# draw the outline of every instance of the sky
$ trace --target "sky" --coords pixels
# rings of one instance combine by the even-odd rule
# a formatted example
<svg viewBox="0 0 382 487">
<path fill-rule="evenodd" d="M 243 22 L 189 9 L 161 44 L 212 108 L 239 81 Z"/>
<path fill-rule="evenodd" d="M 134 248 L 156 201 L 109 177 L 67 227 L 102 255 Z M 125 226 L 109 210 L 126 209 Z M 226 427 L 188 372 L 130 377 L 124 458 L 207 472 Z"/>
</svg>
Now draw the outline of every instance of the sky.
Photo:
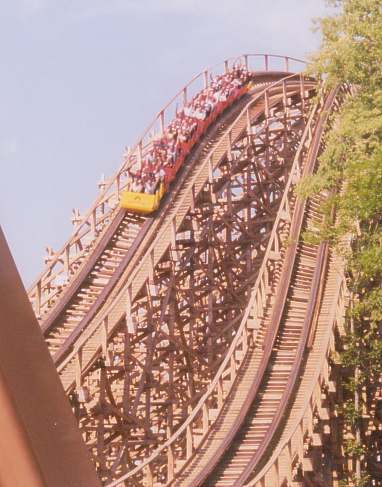
<svg viewBox="0 0 382 487">
<path fill-rule="evenodd" d="M 312 18 L 326 15 L 325 0 L 0 0 L 0 222 L 25 285 L 29 286 L 43 270 L 46 245 L 58 250 L 72 233 L 71 214 L 74 207 L 84 213 L 98 194 L 97 183 L 102 175 L 111 176 L 121 164 L 124 146 L 133 144 L 162 106 L 196 73 L 229 57 L 251 52 L 283 54 L 304 59 L 319 46 L 319 34 L 312 31 Z"/>
</svg>

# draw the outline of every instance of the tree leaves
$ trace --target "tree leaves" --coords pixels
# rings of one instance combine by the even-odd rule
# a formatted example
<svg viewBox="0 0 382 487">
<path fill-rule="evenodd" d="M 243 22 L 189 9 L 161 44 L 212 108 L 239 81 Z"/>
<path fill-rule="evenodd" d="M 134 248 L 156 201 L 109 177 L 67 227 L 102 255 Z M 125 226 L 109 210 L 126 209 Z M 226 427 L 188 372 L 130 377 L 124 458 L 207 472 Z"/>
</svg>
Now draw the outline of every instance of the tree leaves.
<svg viewBox="0 0 382 487">
<path fill-rule="evenodd" d="M 352 85 L 353 95 L 342 106 L 341 110 L 326 141 L 326 147 L 320 158 L 320 165 L 317 173 L 301 182 L 297 191 L 304 196 L 316 194 L 323 190 L 333 190 L 333 195 L 326 204 L 324 211 L 328 216 L 335 206 L 336 212 L 336 225 L 324 224 L 314 235 L 307 233 L 306 239 L 325 239 L 335 244 L 350 233 L 352 237 L 351 251 L 347 258 L 348 286 L 352 293 L 352 307 L 348 314 L 348 331 L 344 341 L 340 360 L 343 371 L 349 375 L 345 384 L 346 400 L 340 408 L 345 425 L 354 432 L 359 427 L 357 421 L 362 409 L 367 407 L 377 384 L 381 386 L 382 362 L 382 5 L 381 0 L 332 0 L 327 2 L 336 8 L 335 14 L 317 21 L 323 37 L 321 49 L 311 58 L 310 73 L 323 78 L 329 88 L 338 84 Z M 345 454 L 353 458 L 361 458 L 364 453 L 364 445 L 354 439 L 343 443 Z M 357 479 L 349 471 L 346 485 L 361 485 L 364 480 L 362 476 Z M 365 434 L 363 442 L 370 441 Z M 360 405 L 355 406 L 354 397 Z"/>
</svg>

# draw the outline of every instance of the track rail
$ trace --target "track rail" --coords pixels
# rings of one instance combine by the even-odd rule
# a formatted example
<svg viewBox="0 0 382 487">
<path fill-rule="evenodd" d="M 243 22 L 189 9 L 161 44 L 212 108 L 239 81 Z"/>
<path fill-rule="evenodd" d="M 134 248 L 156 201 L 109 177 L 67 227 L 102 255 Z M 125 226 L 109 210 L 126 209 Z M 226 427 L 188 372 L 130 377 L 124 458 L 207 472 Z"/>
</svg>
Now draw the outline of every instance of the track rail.
<svg viewBox="0 0 382 487">
<path fill-rule="evenodd" d="M 308 248 L 299 248 L 297 265 L 302 265 L 302 275 L 295 275 L 296 282 L 290 283 L 297 253 L 297 246 L 305 209 L 305 201 L 296 201 L 289 240 L 293 242 L 288 248 L 284 262 L 284 270 L 281 276 L 272 312 L 268 311 L 251 357 L 245 365 L 245 369 L 222 414 L 204 449 L 201 460 L 195 459 L 194 463 L 199 462 L 199 473 L 195 476 L 189 472 L 198 469 L 191 464 L 187 473 L 181 479 L 179 485 L 199 485 L 209 476 L 206 485 L 241 485 L 269 442 L 289 399 L 300 364 L 300 357 L 303 351 L 310 324 L 312 309 L 315 302 L 308 299 L 311 286 L 311 299 L 315 298 L 323 264 L 325 252 L 321 251 L 316 263 L 312 263 L 309 254 L 317 255 L 317 249 Z M 311 174 L 315 167 L 322 133 L 330 107 L 335 97 L 334 91 L 328 98 L 321 118 L 313 138 L 307 163 L 305 167 L 305 174 Z M 236 438 L 250 412 L 259 393 L 261 398 L 255 402 L 256 411 L 252 411 L 253 421 L 241 433 L 240 440 Z M 230 422 L 231 411 L 238 411 L 233 416 L 235 420 Z M 288 311 L 284 311 L 288 292 Z M 221 462 L 213 476 L 211 471 Z M 230 447 L 238 441 L 238 447 Z M 317 271 L 313 278 L 314 267 Z M 255 373 L 255 380 L 251 379 Z"/>
<path fill-rule="evenodd" d="M 157 263 L 171 240 L 172 228 L 174 224 L 174 201 L 168 197 L 159 216 L 155 220 L 155 225 L 145 224 L 144 233 L 138 233 L 139 246 L 135 241 L 132 250 L 122 262 L 119 267 L 118 276 L 123 279 L 122 274 L 126 274 L 132 271 L 134 276 L 129 279 L 131 283 L 129 293 L 132 302 L 147 278 L 147 277 L 135 278 L 141 268 L 148 277 L 150 264 L 154 252 L 154 259 Z M 245 106 L 232 124 L 232 128 L 226 129 L 225 135 L 218 143 L 216 149 L 212 150 L 204 160 L 204 165 L 199 185 L 201 189 L 203 180 L 208 179 L 208 163 L 214 157 L 218 163 L 221 156 L 220 150 L 222 145 L 228 146 L 245 128 L 248 119 L 250 120 L 259 115 L 264 109 L 264 103 L 269 104 L 269 108 L 279 99 L 286 96 L 287 82 L 297 81 L 296 88 L 293 88 L 298 94 L 301 90 L 301 75 L 292 75 L 282 82 L 273 83 L 270 88 L 257 95 Z M 90 318 L 100 311 L 100 302 L 105 303 L 106 290 L 101 296 L 91 312 L 84 318 L 86 322 L 78 322 L 76 331 L 72 330 L 60 349 L 55 353 L 55 359 L 60 372 L 78 351 L 81 342 L 86 344 L 87 338 L 84 327 L 91 322 Z M 186 166 L 171 194 L 172 199 L 177 193 L 181 200 L 177 202 L 178 207 L 183 206 L 183 213 L 191 203 L 190 193 L 186 196 L 186 189 L 180 187 L 186 179 L 191 165 Z M 166 228 L 168 236 L 156 236 L 157 229 L 166 222 Z M 87 264 L 91 269 L 96 265 L 98 254 L 91 256 Z M 107 293 L 110 294 L 111 288 L 115 283 L 117 279 L 114 278 L 107 287 Z M 144 258 L 140 257 L 136 254 L 142 255 L 147 247 L 149 250 Z M 314 85 L 304 81 L 304 89 Z M 186 207 L 182 201 L 187 197 L 189 201 Z M 82 369 L 84 370 L 87 365 L 82 358 Z M 112 232 L 109 233 L 106 240 L 110 240 Z M 140 261 L 140 266 L 135 266 L 136 261 Z M 74 352 L 69 351 L 76 344 Z M 173 213 L 169 219 L 168 212 Z M 273 89 L 273 100 L 270 95 Z M 197 159 L 197 153 L 193 157 Z M 80 338 L 79 343 L 75 341 Z M 150 232 L 147 231 L 150 225 Z M 155 235 L 156 239 L 152 240 Z M 51 329 L 47 327 L 47 331 Z"/>
<path fill-rule="evenodd" d="M 310 146 L 313 128 L 316 118 L 316 111 L 313 111 L 306 128 L 286 185 L 285 191 L 268 245 L 266 253 L 250 299 L 250 303 L 230 347 L 220 368 L 207 391 L 203 396 L 196 407 L 191 413 L 187 421 L 183 423 L 174 435 L 167 441 L 151 456 L 138 467 L 109 485 L 110 487 L 120 485 L 124 481 L 128 482 L 141 472 L 146 470 L 163 454 L 171 455 L 172 446 L 181 438 L 186 436 L 187 448 L 187 460 L 190 459 L 196 446 L 193 437 L 193 430 L 197 430 L 201 421 L 203 425 L 204 437 L 198 436 L 198 444 L 202 443 L 208 432 L 214 417 L 218 417 L 223 405 L 223 381 L 225 386 L 228 378 L 231 385 L 235 382 L 238 371 L 248 349 L 248 340 L 253 334 L 257 335 L 256 324 L 258 317 L 262 315 L 265 305 L 267 290 L 269 286 L 269 267 L 274 265 L 275 259 L 278 260 L 282 243 L 280 239 L 279 226 L 290 220 L 290 213 L 293 197 L 291 190 L 300 176 L 304 148 Z M 219 407 L 213 411 L 208 405 L 209 402 L 214 402 L 217 397 Z M 179 473 L 174 471 L 169 473 L 167 481 L 171 482 L 174 476 Z M 229 394 L 229 390 L 224 390 L 224 395 Z"/>
<path fill-rule="evenodd" d="M 122 166 L 109 181 L 101 181 L 99 185 L 101 193 L 92 206 L 82 218 L 76 210 L 72 220 L 76 227 L 72 235 L 60 250 L 56 252 L 50 251 L 46 259 L 47 266 L 28 291 L 36 316 L 40 319 L 50 311 L 68 286 L 86 266 L 87 258 L 94 250 L 118 211 L 119 196 L 127 181 L 126 169 L 132 165 L 137 159 L 142 159 L 157 134 L 163 133 L 166 122 L 171 120 L 177 110 L 185 105 L 190 97 L 208 84 L 210 75 L 216 74 L 226 71 L 233 65 L 239 63 L 245 64 L 250 70 L 254 70 L 265 77 L 279 77 L 281 72 L 288 73 L 292 65 L 305 64 L 300 60 L 288 57 L 263 54 L 247 54 L 234 58 L 227 59 L 222 64 L 207 68 L 197 75 L 178 92 L 159 112 L 127 156 Z"/>
<path fill-rule="evenodd" d="M 141 245 L 145 248 L 153 238 L 171 204 L 171 199 L 178 192 L 179 184 L 173 188 L 170 199 L 168 195 L 155 218 L 138 216 L 120 209 L 105 231 L 79 273 L 66 289 L 60 299 L 42 323 L 42 329 L 56 364 L 60 363 L 76 340 L 86 328 L 93 319 Z M 221 123 L 225 123 L 233 116 L 230 111 L 222 117 Z M 187 165 L 182 173 L 188 173 Z M 262 89 L 262 81 L 260 85 L 260 92 Z M 243 105 L 244 100 L 238 104 Z"/>
<path fill-rule="evenodd" d="M 56 363 L 60 362 L 69 348 L 84 330 L 94 317 L 102 304 L 111 291 L 139 246 L 147 236 L 154 221 L 154 217 L 138 216 L 120 209 L 106 229 L 76 276 L 64 291 L 59 300 L 42 321 L 42 328 L 51 352 Z M 154 228 L 158 227 L 166 210 L 162 208 L 156 218 Z M 269 80 L 260 74 L 260 88 L 265 83 L 269 83 L 273 76 Z M 167 203 L 163 206 L 168 207 L 169 197 Z M 227 119 L 227 114 L 222 119 Z M 152 228 L 150 234 L 154 234 Z"/>
<path fill-rule="evenodd" d="M 245 459 L 246 463 L 240 474 L 234 473 L 229 477 L 230 485 L 236 487 L 244 485 L 272 439 L 290 400 L 295 386 L 316 308 L 319 303 L 319 290 L 327 259 L 327 244 L 316 245 L 298 244 L 304 217 L 306 217 L 306 226 L 310 227 L 319 224 L 320 218 L 319 209 L 321 205 L 319 201 L 311 200 L 306 211 L 306 201 L 298 201 L 295 210 L 295 220 L 292 224 L 291 237 L 293 243 L 289 246 L 285 262 L 285 269 L 279 285 L 279 295 L 274 306 L 271 319 L 271 329 L 266 330 L 268 335 L 265 339 L 263 360 L 251 389 L 251 393 L 246 402 L 245 413 L 247 414 L 253 402 L 261 391 L 262 396 L 257 400 L 250 425 L 245 426 L 244 440 L 236 449 L 234 456 L 239 462 Z M 328 97 L 323 108 L 323 113 L 312 142 L 311 149 L 305 175 L 312 174 L 315 167 L 326 123 L 338 90 L 334 89 Z M 224 480 L 234 468 L 229 469 L 219 468 L 225 471 L 215 485 L 225 485 Z M 283 389 L 281 397 L 274 400 L 274 393 L 278 394 Z M 286 309 L 287 295 L 289 304 Z M 292 272 L 296 273 L 292 281 Z M 248 449 L 248 442 L 252 446 Z M 266 398 L 267 392 L 270 399 Z"/>
<path fill-rule="evenodd" d="M 229 447 L 217 468 L 206 481 L 206 485 L 214 485 L 218 486 L 229 485 L 235 486 L 242 485 L 253 468 L 272 436 L 289 397 L 300 363 L 300 355 L 304 348 L 310 324 L 309 305 L 311 298 L 315 298 L 316 290 L 313 283 L 320 276 L 324 258 L 324 254 L 318 255 L 316 246 L 300 246 L 297 253 L 294 269 L 294 276 L 288 286 L 288 306 L 283 318 L 279 323 L 278 332 L 273 335 L 271 343 L 265 338 L 265 356 L 262 360 L 262 364 L 256 372 L 257 380 L 253 381 L 251 391 L 238 418 L 243 420 L 235 435 L 229 435 L 230 439 Z M 270 324 L 277 324 L 270 318 Z M 246 414 L 243 418 L 244 407 Z"/>
<path fill-rule="evenodd" d="M 304 373 L 300 380 L 291 408 L 281 434 L 272 452 L 268 451 L 261 465 L 252 472 L 250 478 L 245 485 L 249 487 L 258 487 L 276 481 L 282 484 L 283 480 L 292 481 L 293 471 L 297 464 L 301 464 L 309 451 L 312 442 L 314 418 L 318 411 L 322 410 L 323 396 L 322 392 L 330 381 L 329 377 L 328 354 L 334 347 L 333 331 L 336 326 L 341 326 L 343 322 L 346 302 L 346 286 L 343 271 L 343 263 L 337 255 L 330 255 L 328 261 L 328 267 L 327 278 L 323 286 L 321 301 L 316 319 L 316 327 L 309 354 L 304 367 Z"/>
<path fill-rule="evenodd" d="M 317 87 L 311 79 L 299 74 L 289 76 L 279 81 L 260 87 L 251 95 L 252 99 L 244 99 L 221 119 L 216 127 L 210 130 L 206 138 L 186 163 L 170 194 L 155 218 L 142 220 L 136 223 L 137 233 L 119 250 L 116 264 L 107 276 L 105 282 L 89 300 L 87 290 L 93 286 L 92 278 L 98 278 L 94 270 L 102 259 L 114 251 L 114 242 L 129 215 L 123 216 L 119 213 L 97 242 L 94 252 L 90 254 L 78 276 L 66 289 L 43 325 L 48 343 L 51 338 L 57 338 L 57 342 L 51 341 L 54 358 L 66 391 L 70 392 L 75 388 L 80 389 L 84 378 L 92 369 L 100 358 L 107 356 L 109 343 L 121 321 L 125 319 L 132 335 L 136 334 L 135 323 L 130 319 L 131 307 L 144 286 L 149 286 L 153 270 L 173 243 L 175 234 L 179 231 L 185 216 L 195 204 L 214 171 L 218 170 L 221 159 L 234 150 L 236 141 L 260 120 L 272 120 L 271 112 L 276 108 L 285 114 L 281 117 L 286 120 L 293 115 L 293 99 L 300 99 L 303 107 Z M 177 436 L 171 444 L 178 448 L 177 442 L 184 440 L 189 443 L 187 457 L 191 457 L 200 438 L 191 430 L 199 428 L 200 416 L 207 415 L 204 425 L 209 427 L 214 415 L 221 408 L 226 390 L 227 379 L 232 375 L 232 383 L 246 350 L 249 336 L 253 334 L 253 330 L 245 324 L 245 332 L 241 340 L 235 342 L 234 359 L 230 358 L 230 366 L 225 368 L 207 399 L 220 397 L 218 409 L 203 404 L 194 416 L 196 424 L 179 430 L 186 434 Z M 276 229 L 271 236 L 272 244 L 268 249 L 268 256 L 254 299 L 259 311 L 264 306 L 270 272 L 282 246 L 282 235 L 276 235 Z M 300 151 L 290 173 L 288 192 L 299 178 L 301 173 L 302 152 L 309 146 L 316 115 L 315 111 L 305 131 Z M 284 225 L 290 218 L 290 210 L 293 197 L 290 193 L 282 200 L 278 223 Z M 75 310 L 77 321 L 74 327 L 68 327 L 63 319 L 70 309 Z M 79 311 L 77 297 L 87 300 L 87 304 Z M 174 472 L 169 471 L 169 481 L 182 462 L 174 462 Z M 166 455 L 171 456 L 171 448 L 164 447 Z M 142 468 L 134 473 L 141 477 Z M 263 74 L 261 83 L 267 82 Z M 255 137 L 263 137 L 260 131 Z M 157 455 L 152 462 L 159 460 Z M 277 137 L 283 136 L 281 131 Z"/>
<path fill-rule="evenodd" d="M 122 270 L 130 260 L 132 255 L 145 236 L 153 220 L 152 218 L 146 218 L 129 215 L 126 219 L 125 212 L 121 210 L 117 215 L 77 277 L 70 285 L 53 311 L 42 324 L 42 329 L 47 343 L 56 363 L 60 361 L 70 346 L 79 336 L 94 317 L 120 276 Z"/>
<path fill-rule="evenodd" d="M 124 187 L 124 172 L 130 164 L 142 158 L 151 142 L 147 130 L 127 159 L 124 165 L 86 216 L 75 235 L 54 258 L 30 294 L 37 315 L 42 316 L 42 328 L 67 394 L 82 392 L 84 383 L 97 383 L 86 408 L 97 419 L 93 422 L 83 420 L 83 412 L 77 415 L 92 439 L 87 442 L 96 453 L 96 465 L 102 465 L 101 477 L 109 487 L 145 482 L 149 485 L 198 485 L 211 472 L 203 470 L 194 484 L 191 475 L 184 484 L 183 478 L 221 421 L 233 391 L 242 380 L 250 356 L 259 343 L 264 345 L 267 359 L 255 365 L 260 371 L 253 391 L 257 392 L 276 339 L 286 299 L 282 291 L 290 281 L 297 246 L 292 244 L 285 255 L 284 243 L 288 236 L 297 239 L 304 214 L 304 205 L 295 200 L 293 189 L 304 169 L 312 172 L 317 155 L 314 141 L 319 139 L 324 117 L 319 117 L 319 111 L 327 108 L 319 105 L 310 111 L 310 100 L 317 90 L 317 82 L 301 74 L 286 75 L 282 71 L 270 70 L 271 57 L 265 56 L 263 69 L 254 75 L 254 90 L 226 111 L 195 148 L 179 173 L 170 193 L 166 196 L 158 212 L 151 217 L 136 216 L 116 209 L 120 190 Z M 213 229 L 226 228 L 234 239 L 241 230 L 243 246 L 253 238 L 242 223 L 257 213 L 259 202 L 251 206 L 250 191 L 236 200 L 236 189 L 228 196 L 228 181 L 236 180 L 244 188 L 250 188 L 250 176 L 240 173 L 243 162 L 238 163 L 234 173 L 230 173 L 235 152 L 255 150 L 254 160 L 262 161 L 254 171 L 264 171 L 258 178 L 259 189 L 275 176 L 273 189 L 259 219 L 260 239 L 251 264 L 243 253 L 252 269 L 241 289 L 245 301 L 242 311 L 217 335 L 211 326 L 213 300 L 207 296 L 212 274 L 204 280 L 203 300 L 207 309 L 208 333 L 215 333 L 218 350 L 215 361 L 183 342 L 181 328 L 176 338 L 171 330 L 174 310 L 170 305 L 171 277 L 168 293 L 158 296 L 158 272 L 168 273 L 168 264 L 180 270 L 179 242 L 186 241 L 189 227 L 201 242 L 210 229 L 196 229 L 191 219 L 208 199 L 210 208 L 222 206 L 213 216 L 222 219 Z M 187 402 L 168 414 L 166 439 L 158 426 L 155 437 L 147 420 L 151 401 L 166 404 L 160 391 L 148 400 L 149 377 L 156 342 L 174 354 L 163 360 L 166 380 L 171 384 L 173 364 L 177 357 L 171 346 L 179 347 L 190 370 L 200 363 L 201 372 L 208 370 L 209 383 L 203 376 Z M 125 347 L 134 340 L 141 338 L 145 355 L 138 351 L 131 359 L 143 369 L 141 380 L 134 383 L 135 404 L 114 401 L 113 391 L 122 390 L 118 380 L 128 370 L 126 364 L 118 369 L 108 356 L 121 326 L 126 328 Z M 176 100 L 181 96 L 185 102 L 196 79 L 207 85 L 209 71 L 204 71 L 182 90 L 158 115 L 154 125 L 161 132 Z M 137 324 L 145 298 L 153 310 L 157 305 L 159 330 L 148 328 L 142 333 Z M 211 466 L 216 464 L 233 439 L 246 413 L 242 408 L 226 440 L 214 456 Z M 116 451 L 112 441 L 133 429 L 146 431 L 142 440 L 135 434 Z M 234 207 L 237 215 L 236 228 L 230 229 L 223 208 Z M 278 282 L 280 291 L 273 317 L 268 314 Z M 128 445 L 142 445 L 134 460 L 128 460 Z M 291 148 L 284 147 L 290 133 L 298 134 L 301 129 L 302 136 L 293 140 Z M 112 455 L 107 472 L 104 449 L 109 449 Z M 146 396 L 146 405 L 139 410 L 139 399 Z M 276 162 L 265 167 L 261 157 L 268 163 L 273 156 Z M 251 56 L 247 54 L 242 60 L 247 66 Z M 106 425 L 107 419 L 113 413 L 116 419 Z M 280 275 L 281 265 L 285 260 L 286 271 Z M 279 147 L 271 157 L 272 144 Z M 286 162 L 293 153 L 290 170 Z M 253 399 L 248 398 L 245 407 L 249 408 Z M 208 249 L 206 259 L 210 261 L 212 253 Z M 219 197 L 228 199 L 224 203 L 216 201 Z M 224 63 L 224 69 L 228 69 L 232 61 Z M 288 71 L 289 59 L 284 59 Z"/>
</svg>

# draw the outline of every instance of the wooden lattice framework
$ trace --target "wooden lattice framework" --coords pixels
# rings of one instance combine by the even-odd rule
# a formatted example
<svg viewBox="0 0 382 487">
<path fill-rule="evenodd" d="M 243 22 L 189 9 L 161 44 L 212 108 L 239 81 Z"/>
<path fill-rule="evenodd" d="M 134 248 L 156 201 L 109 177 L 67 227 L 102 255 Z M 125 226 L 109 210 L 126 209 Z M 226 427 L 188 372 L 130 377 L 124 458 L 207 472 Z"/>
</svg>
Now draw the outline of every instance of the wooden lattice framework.
<svg viewBox="0 0 382 487">
<path fill-rule="evenodd" d="M 252 92 L 228 110 L 208 132 L 190 156 L 160 211 L 153 219 L 120 212 L 117 206 L 119 194 L 126 181 L 126 165 L 121 168 L 111 182 L 101 184 L 102 194 L 83 220 L 75 211 L 76 232 L 59 253 L 49 252 L 47 268 L 30 291 L 30 296 L 85 440 L 92 453 L 99 477 L 107 485 L 170 485 L 194 455 L 218 416 L 237 376 L 249 347 L 253 345 L 259 320 L 270 297 L 270 287 L 280 273 L 284 247 L 288 245 L 291 216 L 295 202 L 294 188 L 301 176 L 322 106 L 314 100 L 318 90 L 317 82 L 302 74 L 287 74 L 290 57 L 285 59 L 285 73 L 269 69 L 270 56 L 264 56 L 264 70 L 254 74 Z M 105 282 L 90 309 L 75 301 L 90 285 L 90 275 Z M 259 474 L 256 470 L 251 485 L 266 485 L 267 478 L 275 472 L 280 480 L 279 462 L 272 458 Z M 308 434 L 304 430 L 305 446 L 290 457 L 291 470 L 281 481 L 293 482 L 293 470 L 299 471 Z M 129 233 L 128 248 L 118 256 L 112 246 L 116 235 Z M 140 159 L 150 143 L 147 131 L 132 152 Z M 150 128 L 163 131 L 167 106 L 159 114 Z M 192 91 L 190 83 L 172 100 L 175 104 L 180 96 L 184 102 Z M 204 71 L 197 79 L 207 85 L 209 71 Z M 68 315 L 77 325 L 68 332 Z M 242 60 L 248 67 L 248 54 Z"/>
<path fill-rule="evenodd" d="M 310 105 L 308 92 L 302 98 L 300 82 L 292 84 L 294 96 L 288 96 L 286 83 L 282 83 L 263 95 L 239 116 L 234 127 L 225 134 L 225 148 L 216 157 L 215 164 L 207 157 L 207 181 L 192 191 L 191 205 L 178 225 L 171 221 L 171 235 L 165 251 L 156 264 L 151 250 L 147 255 L 151 265 L 145 282 L 132 300 L 133 289 L 126 287 L 128 313 L 123 315 L 105 343 L 103 356 L 96 360 L 90 370 L 77 379 L 77 390 L 89 392 L 89 400 L 79 403 L 77 394 L 73 394 L 73 402 L 81 428 L 96 460 L 101 478 L 111 479 L 134 467 L 174 433 L 191 412 L 217 372 L 237 330 L 260 269 L 308 118 Z M 190 438 L 182 437 L 168 452 L 166 461 L 160 468 L 165 471 L 155 474 L 165 478 L 173 476 L 167 470 L 177 469 L 179 464 L 192 453 L 198 434 L 195 428 Z M 275 271 L 280 246 L 287 233 L 285 226 L 289 224 L 288 200 L 284 201 L 282 224 L 278 228 L 278 238 L 273 243 L 268 275 Z M 209 405 L 209 420 L 213 420 L 213 411 L 217 412 L 231 378 L 227 376 L 220 383 L 215 399 Z M 294 180 L 298 179 L 299 166 L 295 164 Z"/>
</svg>

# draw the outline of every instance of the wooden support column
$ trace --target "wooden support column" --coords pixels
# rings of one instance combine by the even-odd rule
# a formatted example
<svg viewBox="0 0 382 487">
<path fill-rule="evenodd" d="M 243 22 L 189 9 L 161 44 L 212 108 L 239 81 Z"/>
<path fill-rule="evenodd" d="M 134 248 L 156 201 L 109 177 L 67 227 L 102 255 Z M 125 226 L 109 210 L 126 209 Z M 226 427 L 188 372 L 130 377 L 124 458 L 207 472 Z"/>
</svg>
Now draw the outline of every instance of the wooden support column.
<svg viewBox="0 0 382 487">
<path fill-rule="evenodd" d="M 248 55 L 244 55 L 244 64 L 246 69 L 248 70 Z"/>
<path fill-rule="evenodd" d="M 101 407 L 99 416 L 97 417 L 98 421 L 97 428 L 97 454 L 99 465 L 102 470 L 106 470 L 105 442 L 105 416 L 103 411 Z M 101 405 L 105 403 L 106 397 L 106 372 L 103 367 L 100 372 L 99 391 L 99 404 Z"/>
<path fill-rule="evenodd" d="M 203 403 L 202 414 L 203 414 L 202 419 L 203 417 L 202 422 L 203 436 L 206 435 L 209 429 L 209 411 L 207 401 L 208 403 L 208 399 Z"/>
<path fill-rule="evenodd" d="M 268 55 L 264 55 L 265 71 L 268 71 L 269 69 L 269 57 Z"/>
<path fill-rule="evenodd" d="M 208 70 L 205 70 L 203 74 L 204 76 L 204 88 L 208 88 L 209 84 L 208 73 L 209 75 Z"/>
<path fill-rule="evenodd" d="M 37 284 L 36 291 L 36 301 L 35 312 L 37 317 L 39 318 L 41 314 L 41 281 L 39 280 Z"/>
<path fill-rule="evenodd" d="M 69 279 L 70 265 L 70 247 L 68 244 L 65 248 L 64 263 L 64 267 L 67 278 L 68 279 Z"/>
<path fill-rule="evenodd" d="M 76 361 L 75 359 L 76 365 L 76 371 L 75 375 L 76 387 L 77 390 L 81 387 L 82 383 L 82 349 L 80 348 L 77 352 L 76 357 Z"/>
<path fill-rule="evenodd" d="M 101 341 L 102 355 L 105 359 L 105 363 L 109 364 L 108 349 L 107 345 L 108 337 L 108 321 L 107 317 L 103 320 L 101 330 Z"/>
<path fill-rule="evenodd" d="M 249 108 L 247 108 L 246 111 L 246 120 L 247 128 L 246 126 L 247 136 L 247 142 L 248 146 L 249 146 L 251 142 L 252 128 Z"/>
<path fill-rule="evenodd" d="M 137 333 L 136 332 L 136 323 L 132 314 L 132 286 L 130 285 L 127 290 L 126 297 L 126 325 L 128 333 L 133 334 Z"/>
<path fill-rule="evenodd" d="M 300 96 L 301 100 L 302 112 L 305 113 L 305 92 L 304 81 L 305 79 L 303 74 L 301 73 L 299 77 L 300 87 Z"/>
<path fill-rule="evenodd" d="M 91 218 L 91 230 L 94 236 L 97 235 L 96 224 L 97 220 L 96 215 L 96 208 L 92 211 Z"/>
<path fill-rule="evenodd" d="M 153 487 L 154 485 L 154 479 L 153 475 L 152 468 L 151 464 L 148 464 L 145 468 L 145 487 Z"/>
<path fill-rule="evenodd" d="M 173 433 L 174 398 L 174 355 L 172 352 L 169 356 L 169 360 L 167 372 L 168 376 L 169 392 L 169 404 L 167 408 L 167 438 L 171 437 Z M 171 445 L 168 449 L 167 467 L 168 469 L 168 481 L 173 480 L 175 473 L 175 459 L 174 455 L 173 446 Z M 170 317 L 168 325 L 169 327 L 169 335 L 173 342 L 174 340 L 174 323 L 175 319 L 174 310 L 174 303 L 170 303 Z M 170 289 L 168 292 L 172 292 Z"/>
<path fill-rule="evenodd" d="M 220 376 L 218 380 L 217 389 L 217 394 L 218 410 L 220 410 L 223 405 L 224 398 L 223 393 L 223 380 L 221 376 Z"/>
<path fill-rule="evenodd" d="M 272 467 L 274 481 L 274 485 L 278 486 L 279 484 L 280 486 L 280 478 L 279 465 L 279 461 L 280 460 L 276 459 Z"/>
<path fill-rule="evenodd" d="M 173 445 L 169 445 L 168 449 L 167 450 L 167 481 L 169 482 L 173 480 L 174 478 L 175 469 L 174 458 Z M 170 437 L 171 435 L 169 432 L 169 427 L 168 429 L 167 436 Z"/>
<path fill-rule="evenodd" d="M 131 400 L 130 393 L 131 379 L 129 363 L 131 352 L 131 335 L 126 326 L 124 335 L 125 339 L 124 356 L 124 360 L 125 376 L 123 386 L 123 411 L 125 415 L 129 412 L 129 408 Z"/>
<path fill-rule="evenodd" d="M 119 198 L 121 186 L 120 181 L 121 176 L 119 173 L 116 179 L 116 186 L 115 191 L 117 202 L 119 201 Z"/>
<path fill-rule="evenodd" d="M 229 131 L 228 134 L 228 149 L 227 153 L 228 161 L 231 162 L 232 160 L 232 131 Z"/>
<path fill-rule="evenodd" d="M 189 424 L 187 427 L 186 438 L 186 459 L 189 459 L 192 455 L 194 449 L 193 438 L 192 424 Z M 191 409 L 189 407 L 189 414 L 191 413 Z"/>
</svg>

